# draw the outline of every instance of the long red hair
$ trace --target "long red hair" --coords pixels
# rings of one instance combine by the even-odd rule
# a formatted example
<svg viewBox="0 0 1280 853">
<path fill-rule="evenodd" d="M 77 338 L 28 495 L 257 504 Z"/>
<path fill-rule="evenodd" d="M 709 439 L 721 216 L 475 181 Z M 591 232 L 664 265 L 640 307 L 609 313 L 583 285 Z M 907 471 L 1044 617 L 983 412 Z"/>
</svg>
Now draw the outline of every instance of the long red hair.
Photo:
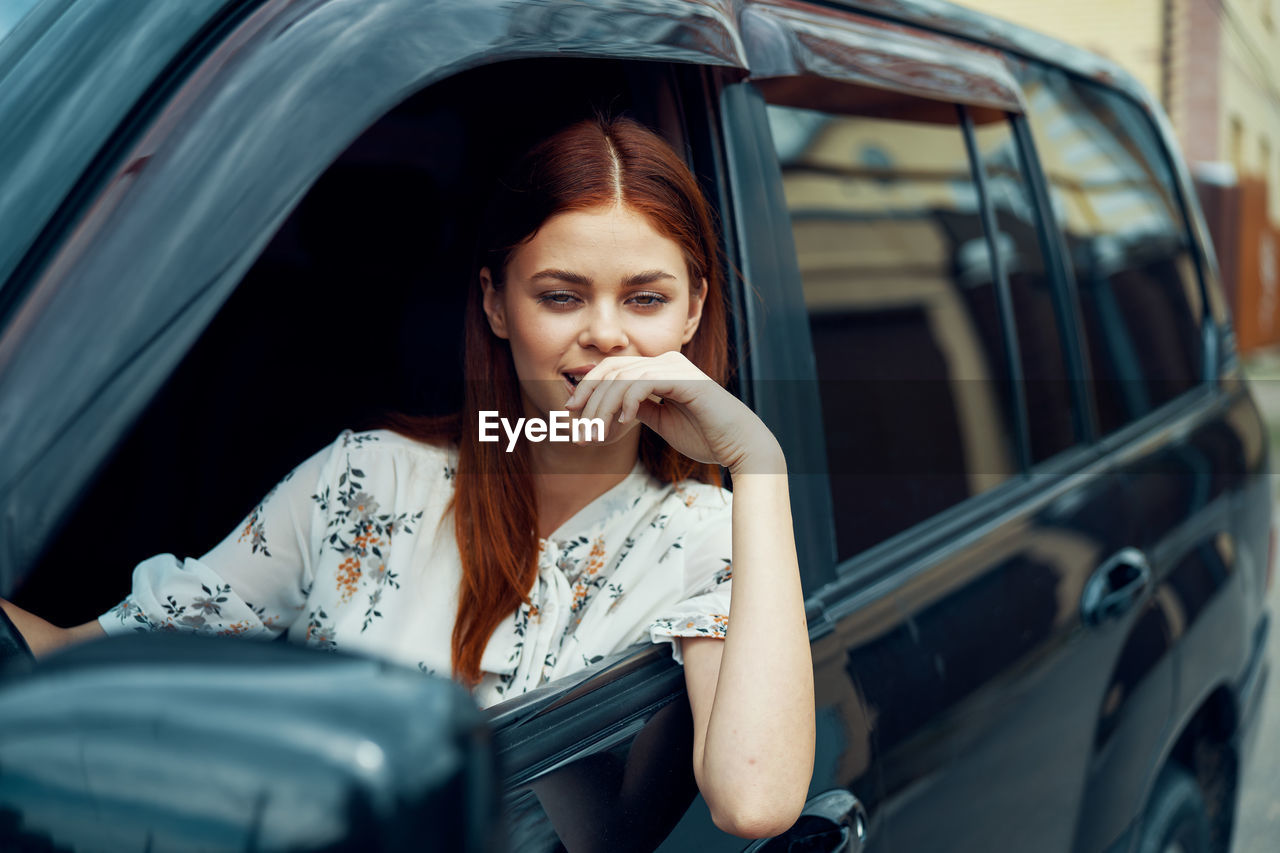
<svg viewBox="0 0 1280 853">
<path fill-rule="evenodd" d="M 682 247 L 692 287 L 705 278 L 708 285 L 699 327 L 681 352 L 707 376 L 724 385 L 727 371 L 727 336 L 722 274 L 711 210 L 689 168 L 661 137 L 632 119 L 598 117 L 571 125 L 534 147 L 500 185 L 480 228 L 476 270 L 470 283 L 465 318 L 464 365 L 465 383 L 463 412 L 442 418 L 390 417 L 387 426 L 413 439 L 436 444 L 456 442 L 460 452 L 451 507 L 463 571 L 452 641 L 453 677 L 470 685 L 479 682 L 482 653 L 498 624 L 527 600 L 537 574 L 537 509 L 529 459 L 524 442 L 508 454 L 500 443 L 478 442 L 478 411 L 521 412 L 521 396 L 508 342 L 492 334 L 483 312 L 479 267 L 488 266 L 496 288 L 502 288 L 509 256 L 553 215 L 620 202 L 647 217 L 656 230 Z M 647 470 L 662 483 L 693 479 L 719 484 L 718 468 L 679 455 L 647 427 L 641 427 L 640 458 Z"/>
</svg>

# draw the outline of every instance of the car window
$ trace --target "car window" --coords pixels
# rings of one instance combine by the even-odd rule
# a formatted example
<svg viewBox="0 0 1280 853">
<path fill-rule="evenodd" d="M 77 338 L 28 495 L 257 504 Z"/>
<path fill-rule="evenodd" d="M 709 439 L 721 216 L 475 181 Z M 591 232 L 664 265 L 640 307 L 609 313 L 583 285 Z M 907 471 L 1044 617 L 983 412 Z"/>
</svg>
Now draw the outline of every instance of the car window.
<svg viewBox="0 0 1280 853">
<path fill-rule="evenodd" d="M 1029 123 L 1048 183 L 1057 224 L 1065 236 L 1077 292 L 1087 354 L 1092 368 L 1091 394 L 1102 434 L 1108 433 L 1142 416 L 1199 383 L 1203 367 L 1201 328 L 1203 309 L 1191 242 L 1173 188 L 1172 175 L 1151 123 L 1138 106 L 1112 90 L 1029 64 L 1023 71 Z"/>
<path fill-rule="evenodd" d="M 316 133 L 305 133 L 269 108 L 285 87 L 261 84 L 253 98 L 209 96 L 148 140 L 150 156 L 131 158 L 146 179 L 103 220 L 89 248 L 130 266 L 134 277 L 112 275 L 107 265 L 86 263 L 77 280 L 105 302 L 115 287 L 134 297 L 132 313 L 160 326 L 167 316 L 136 295 L 142 280 L 157 282 L 150 296 L 199 277 L 197 250 L 225 252 L 230 297 L 207 304 L 191 339 L 173 345 L 173 364 L 149 356 L 152 371 L 175 372 L 138 415 L 93 484 L 70 478 L 79 506 L 45 548 L 28 583 L 19 590 L 20 604 L 61 624 L 79 624 L 104 611 L 129 590 L 133 566 L 159 552 L 198 557 L 220 541 L 291 467 L 331 441 L 339 428 L 382 426 L 385 412 L 432 414 L 457 410 L 460 398 L 461 315 L 480 209 L 507 162 L 556 128 L 599 111 L 627 114 L 659 130 L 678 151 L 689 152 L 698 175 L 714 176 L 707 147 L 687 136 L 708 120 L 680 107 L 684 93 L 700 94 L 701 68 L 653 62 L 553 58 L 487 63 L 434 82 L 371 119 L 349 112 L 366 88 L 337 73 L 305 102 L 308 114 L 326 116 L 341 144 L 312 147 Z M 548 840 L 589 827 L 633 821 L 656 846 L 694 798 L 687 706 L 669 701 L 683 691 L 683 673 L 665 644 L 658 648 L 646 640 L 622 652 L 626 666 L 608 679 L 619 692 L 639 677 L 645 688 L 595 708 L 600 693 L 578 703 L 563 698 L 577 678 L 545 685 L 537 720 L 494 723 L 516 745 L 503 754 L 512 777 L 509 804 L 521 838 Z M 208 215 L 194 197 L 235 210 L 225 220 L 246 231 L 195 242 L 174 235 L 191 224 L 173 213 Z M 292 77 L 292 64 L 279 59 L 287 38 L 258 44 L 249 70 Z M 98 337 L 119 340 L 126 332 L 111 311 L 97 310 Z M 305 157 L 314 174 L 284 175 L 282 149 Z M 582 723 L 546 734 L 547 706 Z M 289 211 L 254 197 L 252 192 L 281 193 L 295 188 Z M 360 84 L 404 95 L 402 84 L 356 74 Z M 262 114 L 260 121 L 218 113 L 227 108 Z M 225 170 L 208 165 L 240 146 Z M 607 753 L 594 745 L 603 731 L 611 732 Z M 570 760 L 578 749 L 597 757 L 583 763 Z M 598 675 L 606 661 L 583 660 Z M 417 60 L 405 61 L 407 73 L 420 74 Z M 153 269 L 160 254 L 174 270 Z M 247 74 L 244 64 L 218 73 Z M 642 749 L 629 746 L 643 728 Z M 549 756 L 562 766 L 549 774 Z M 151 385 L 134 393 L 146 401 Z M 574 828 L 554 823 L 574 817 Z"/>
<path fill-rule="evenodd" d="M 839 559 L 843 560 L 945 509 L 1006 481 L 1017 469 L 1007 363 L 989 249 L 980 218 L 978 195 L 958 118 L 938 124 L 936 108 L 926 112 L 934 121 L 832 114 L 770 104 L 769 121 L 780 164 L 808 312 L 822 404 Z"/>
<path fill-rule="evenodd" d="M 1043 230 L 1025 175 L 1022 159 L 1009 121 L 996 121 L 975 127 L 975 137 L 998 230 L 995 241 L 1008 282 L 1014 317 L 1027 414 L 1031 463 L 1040 462 L 1072 446 L 1084 437 L 1077 432 L 1066 356 L 1063 347 L 1062 321 L 1066 315 L 1055 303 L 1054 283 L 1047 271 L 1041 237 Z"/>
</svg>

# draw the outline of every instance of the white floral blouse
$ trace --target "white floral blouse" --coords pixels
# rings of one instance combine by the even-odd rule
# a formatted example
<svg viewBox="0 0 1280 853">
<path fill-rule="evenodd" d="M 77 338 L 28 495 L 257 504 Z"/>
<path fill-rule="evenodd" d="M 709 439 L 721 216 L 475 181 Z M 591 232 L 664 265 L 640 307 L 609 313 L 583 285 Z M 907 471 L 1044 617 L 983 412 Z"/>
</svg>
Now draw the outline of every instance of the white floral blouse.
<svg viewBox="0 0 1280 853">
<path fill-rule="evenodd" d="M 388 431 L 347 432 L 286 476 L 227 538 L 201 559 L 156 555 L 135 567 L 132 593 L 98 620 L 108 634 L 153 630 L 182 630 L 270 639 L 286 631 L 290 640 L 322 648 L 361 652 L 447 676 L 451 671 L 450 643 L 462 568 L 451 517 L 443 515 L 453 490 L 457 450 L 434 447 Z M 682 663 L 679 637 L 726 636 L 731 586 L 731 492 L 699 482 L 662 485 L 638 462 L 629 475 L 540 542 L 537 577 L 526 603 L 499 625 L 484 651 L 475 699 L 484 708 L 578 670 L 640 641 L 671 642 L 674 659 Z"/>
</svg>

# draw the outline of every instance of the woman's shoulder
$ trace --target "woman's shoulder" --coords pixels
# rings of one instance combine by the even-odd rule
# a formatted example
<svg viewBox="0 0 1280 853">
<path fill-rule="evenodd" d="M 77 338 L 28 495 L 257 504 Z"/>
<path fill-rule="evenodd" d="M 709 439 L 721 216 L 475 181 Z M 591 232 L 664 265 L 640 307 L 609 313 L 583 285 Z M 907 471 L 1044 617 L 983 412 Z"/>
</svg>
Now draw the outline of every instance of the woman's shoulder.
<svg viewBox="0 0 1280 853">
<path fill-rule="evenodd" d="M 452 479 L 457 463 L 457 446 L 448 443 L 436 444 L 419 440 L 388 429 L 374 429 L 359 431 L 345 428 L 329 446 L 328 451 L 332 460 L 341 461 L 336 467 L 344 468 L 351 464 L 380 467 L 384 465 L 398 468 L 405 464 L 429 470 L 434 469 L 445 479 Z"/>
<path fill-rule="evenodd" d="M 344 450 L 367 450 L 377 453 L 411 453 L 437 457 L 456 456 L 457 449 L 455 444 L 447 442 L 437 444 L 417 439 L 390 429 L 380 428 L 359 431 L 347 428 L 340 433 L 334 443 Z"/>
</svg>

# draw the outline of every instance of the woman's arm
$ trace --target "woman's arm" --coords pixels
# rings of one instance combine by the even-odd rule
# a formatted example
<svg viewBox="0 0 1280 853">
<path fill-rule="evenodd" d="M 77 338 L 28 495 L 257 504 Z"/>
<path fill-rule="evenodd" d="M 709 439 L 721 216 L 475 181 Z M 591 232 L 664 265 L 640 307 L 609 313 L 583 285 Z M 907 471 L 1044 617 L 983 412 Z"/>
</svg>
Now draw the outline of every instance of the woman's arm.
<svg viewBox="0 0 1280 853">
<path fill-rule="evenodd" d="M 4 599 L 0 599 L 0 605 L 18 630 L 36 658 L 40 658 L 49 653 L 65 646 L 91 639 L 102 637 L 105 633 L 96 620 L 68 629 L 60 628 Z"/>
<path fill-rule="evenodd" d="M 693 763 L 695 776 L 717 826 L 737 836 L 757 838 L 777 835 L 792 825 L 801 813 L 812 773 L 815 743 L 813 669 L 793 535 L 785 461 L 771 434 L 772 448 L 740 461 L 733 474 L 732 542 L 733 572 L 729 628 L 725 639 L 685 638 L 682 642 L 686 680 L 694 721 Z"/>
<path fill-rule="evenodd" d="M 726 639 L 694 638 L 681 641 L 694 724 L 694 773 L 717 826 L 740 837 L 764 837 L 785 831 L 801 813 L 812 773 L 815 738 L 813 670 L 792 526 L 785 457 L 775 437 L 752 410 L 710 379 L 679 352 L 652 357 L 612 357 L 604 359 L 581 380 L 564 407 L 605 421 L 607 442 L 617 425 L 640 421 L 661 435 L 672 447 L 691 458 L 728 467 L 733 480 L 732 533 L 733 574 L 729 620 Z M 664 400 L 661 405 L 649 401 L 651 393 Z"/>
</svg>

